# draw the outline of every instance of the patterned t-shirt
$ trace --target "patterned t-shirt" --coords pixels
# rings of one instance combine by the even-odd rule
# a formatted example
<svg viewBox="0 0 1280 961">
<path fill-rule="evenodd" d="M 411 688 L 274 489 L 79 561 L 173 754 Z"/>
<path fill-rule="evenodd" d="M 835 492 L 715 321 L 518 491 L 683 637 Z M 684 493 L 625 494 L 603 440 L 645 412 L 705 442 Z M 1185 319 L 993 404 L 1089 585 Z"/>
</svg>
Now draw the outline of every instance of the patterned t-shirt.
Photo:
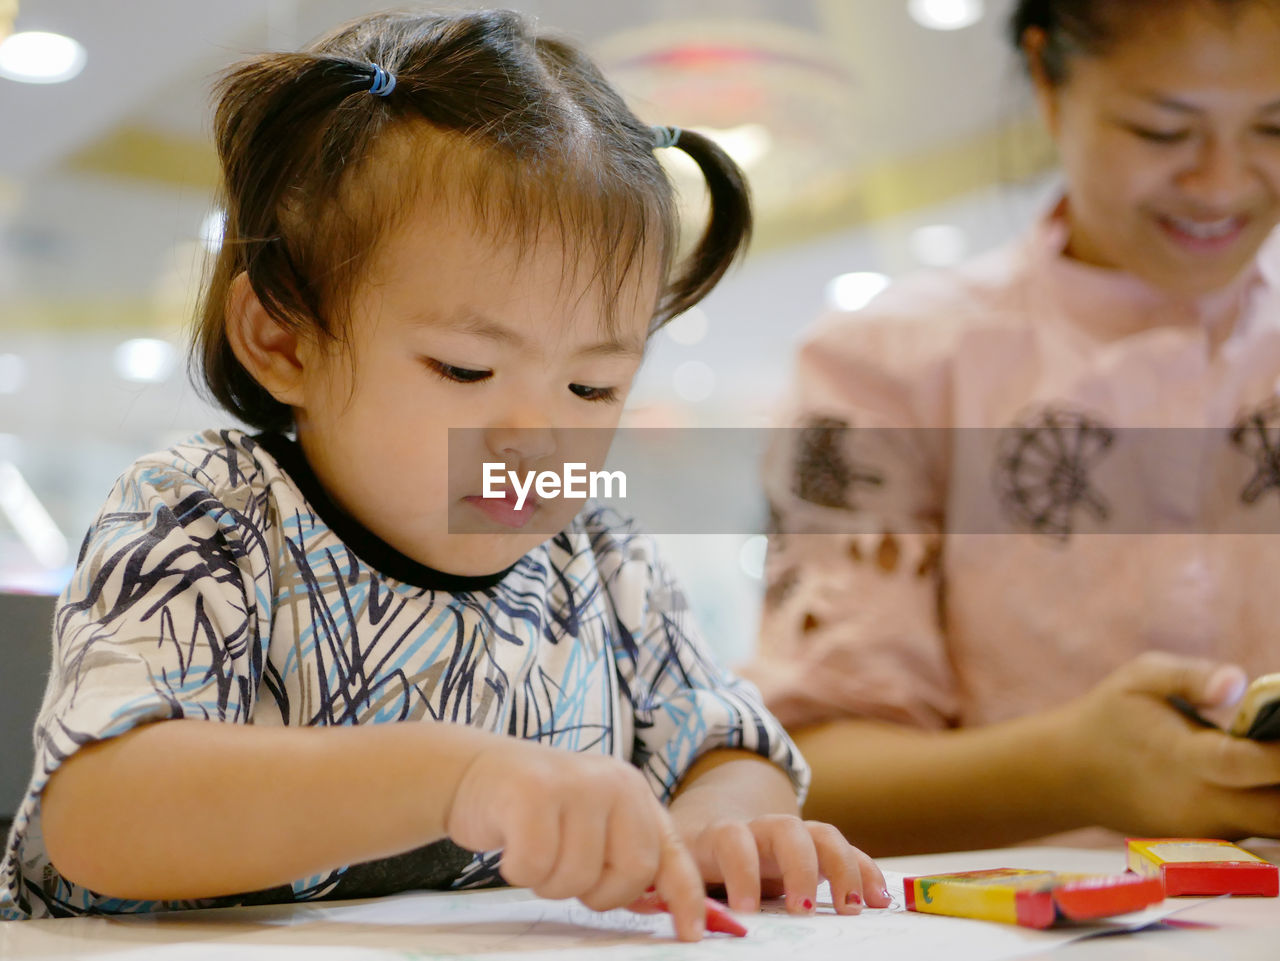
<svg viewBox="0 0 1280 961">
<path fill-rule="evenodd" d="M 295 443 L 277 434 L 254 437 L 232 430 L 207 432 L 165 452 L 144 457 L 120 478 L 85 540 L 74 577 L 55 609 L 52 674 L 35 728 L 36 764 L 0 867 L 0 918 L 9 919 L 377 895 L 417 887 L 460 888 L 499 883 L 500 852 L 468 852 L 445 840 L 398 856 L 346 867 L 264 892 L 190 902 L 126 901 L 97 894 L 63 878 L 46 856 L 41 820 L 40 794 L 51 773 L 79 748 L 154 720 L 190 718 L 279 726 L 448 721 L 576 751 L 613 755 L 637 765 L 659 798 L 666 800 L 698 755 L 726 746 L 756 752 L 782 767 L 802 794 L 809 774 L 801 756 L 750 685 L 719 670 L 696 633 L 684 598 L 648 538 L 611 512 L 591 510 L 500 574 L 481 578 L 453 576 L 421 566 L 364 530 L 327 499 Z"/>
</svg>

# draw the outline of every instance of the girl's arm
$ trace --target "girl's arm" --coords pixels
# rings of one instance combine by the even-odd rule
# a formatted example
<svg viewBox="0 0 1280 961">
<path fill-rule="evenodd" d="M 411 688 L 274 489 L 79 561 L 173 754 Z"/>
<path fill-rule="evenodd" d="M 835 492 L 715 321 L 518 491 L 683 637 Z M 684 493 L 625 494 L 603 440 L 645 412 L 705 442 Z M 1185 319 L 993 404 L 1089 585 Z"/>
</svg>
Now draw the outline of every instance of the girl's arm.
<svg viewBox="0 0 1280 961">
<path fill-rule="evenodd" d="M 99 893 L 130 899 L 184 900 L 256 891 L 424 845 L 446 835 L 467 851 L 503 850 L 503 878 L 549 898 L 577 897 L 588 906 L 602 911 L 632 903 L 649 887 L 670 906 L 678 938 L 694 941 L 703 935 L 704 890 L 696 865 L 640 772 L 626 762 L 604 755 L 580 754 L 452 724 L 425 721 L 322 728 L 271 728 L 189 720 L 157 722 L 78 751 L 51 775 L 43 794 L 45 844 L 50 859 L 65 877 Z"/>
<path fill-rule="evenodd" d="M 52 775 L 42 795 L 45 842 L 51 859 L 63 876 L 92 890 L 123 898 L 174 900 L 211 897 L 260 890 L 350 864 L 400 852 L 443 837 L 456 787 L 471 760 L 494 736 L 462 726 L 441 724 L 389 724 L 335 728 L 273 728 L 191 720 L 156 722 L 80 750 Z"/>
<path fill-rule="evenodd" d="M 704 826 L 719 816 L 756 816 L 774 814 L 798 816 L 799 806 L 794 787 L 784 772 L 774 764 L 756 753 L 737 749 L 716 749 L 705 754 L 692 764 L 673 794 L 669 807 L 680 829 Z"/>
</svg>

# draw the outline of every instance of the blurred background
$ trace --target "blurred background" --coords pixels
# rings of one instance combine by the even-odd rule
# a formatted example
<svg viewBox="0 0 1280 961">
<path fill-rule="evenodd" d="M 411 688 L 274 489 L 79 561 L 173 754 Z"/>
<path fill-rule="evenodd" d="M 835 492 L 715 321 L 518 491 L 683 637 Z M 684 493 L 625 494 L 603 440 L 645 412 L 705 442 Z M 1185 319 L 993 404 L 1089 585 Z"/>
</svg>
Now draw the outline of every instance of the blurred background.
<svg viewBox="0 0 1280 961">
<path fill-rule="evenodd" d="M 708 300 L 657 337 L 629 405 L 627 424 L 753 426 L 766 424 L 785 383 L 794 342 L 825 306 L 855 307 L 905 272 L 950 264 L 1011 238 L 1043 207 L 1052 191 L 1052 152 L 1036 121 L 1016 60 L 1003 39 L 1008 0 L 518 0 L 507 4 L 586 44 L 645 120 L 701 129 L 717 138 L 749 173 L 758 207 L 758 228 L 751 254 Z M 0 132 L 0 590 L 46 595 L 62 589 L 81 539 L 115 477 L 139 455 L 230 419 L 199 401 L 186 374 L 185 335 L 204 259 L 219 244 L 221 221 L 211 199 L 216 171 L 209 133 L 209 87 L 218 70 L 247 53 L 298 46 L 344 20 L 387 5 L 359 0 L 0 0 Z M 717 653 L 732 664 L 752 648 L 765 543 L 757 531 L 736 535 L 661 535 Z M 696 212 L 700 187 L 675 150 L 663 155 Z M 756 476 L 743 476 L 725 497 L 759 501 Z M 47 661 L 47 637 L 10 639 L 0 618 L 0 643 L 36 646 Z"/>
</svg>

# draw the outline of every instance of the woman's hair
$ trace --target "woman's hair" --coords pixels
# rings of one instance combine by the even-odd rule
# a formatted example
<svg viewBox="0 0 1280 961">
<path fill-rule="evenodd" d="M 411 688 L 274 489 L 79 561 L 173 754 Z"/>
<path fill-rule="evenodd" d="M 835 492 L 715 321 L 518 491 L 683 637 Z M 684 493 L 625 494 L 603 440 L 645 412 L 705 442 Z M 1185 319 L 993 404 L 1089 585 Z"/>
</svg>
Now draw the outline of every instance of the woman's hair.
<svg viewBox="0 0 1280 961">
<path fill-rule="evenodd" d="M 651 331 L 696 303 L 708 293 L 745 246 L 752 228 L 749 196 L 742 172 L 710 138 L 681 130 L 677 146 L 701 168 L 711 200 L 708 224 L 682 265 L 673 264 L 680 229 L 673 187 L 655 155 L 655 129 L 639 121 L 587 56 L 566 41 L 536 34 L 519 15 L 505 10 L 455 15 L 379 14 L 343 26 L 300 53 L 263 54 L 231 67 L 216 87 L 215 135 L 222 168 L 226 224 L 223 242 L 200 305 L 192 354 L 210 394 L 229 411 L 261 430 L 282 430 L 292 425 L 292 411 L 269 394 L 238 361 L 225 334 L 225 316 L 231 282 L 243 271 L 266 311 L 279 323 L 344 339 L 350 298 L 377 244 L 428 190 L 436 203 L 461 203 L 490 236 L 532 244 L 547 230 L 557 233 L 577 271 L 577 257 L 610 292 L 610 310 L 630 272 L 658 263 L 662 286 Z"/>
<path fill-rule="evenodd" d="M 1067 79 L 1070 59 L 1075 55 L 1103 56 L 1136 20 L 1182 3 L 1197 3 L 1207 10 L 1229 14 L 1258 0 L 1017 0 L 1008 22 L 1008 35 L 1015 48 L 1020 50 L 1028 29 L 1040 29 L 1046 40 L 1038 58 L 1046 77 L 1052 84 L 1059 85 Z"/>
</svg>

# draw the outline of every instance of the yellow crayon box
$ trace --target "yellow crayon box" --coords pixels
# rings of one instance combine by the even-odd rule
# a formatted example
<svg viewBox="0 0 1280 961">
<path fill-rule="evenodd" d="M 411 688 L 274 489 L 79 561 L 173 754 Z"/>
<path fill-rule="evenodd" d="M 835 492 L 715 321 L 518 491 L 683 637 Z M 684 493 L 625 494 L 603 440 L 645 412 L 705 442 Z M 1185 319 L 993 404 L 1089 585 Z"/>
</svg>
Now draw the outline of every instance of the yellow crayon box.
<svg viewBox="0 0 1280 961">
<path fill-rule="evenodd" d="M 1100 875 L 1005 868 L 904 878 L 904 892 L 907 910 L 918 912 L 988 920 L 1044 929 L 1058 921 L 1083 921 L 1137 911 L 1163 900 L 1164 892 L 1159 880 L 1130 874 Z"/>
</svg>

